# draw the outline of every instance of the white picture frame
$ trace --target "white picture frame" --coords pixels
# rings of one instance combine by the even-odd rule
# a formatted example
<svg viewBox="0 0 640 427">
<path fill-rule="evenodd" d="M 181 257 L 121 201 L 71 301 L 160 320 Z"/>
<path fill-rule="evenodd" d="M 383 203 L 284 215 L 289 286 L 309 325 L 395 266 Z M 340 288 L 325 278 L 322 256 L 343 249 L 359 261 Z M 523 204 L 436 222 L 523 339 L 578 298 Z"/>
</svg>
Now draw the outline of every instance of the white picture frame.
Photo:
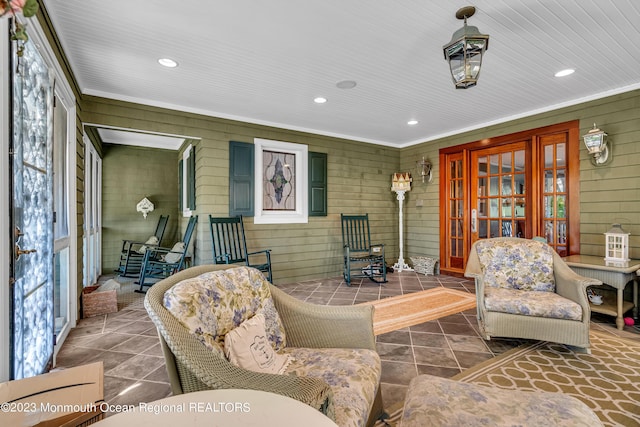
<svg viewBox="0 0 640 427">
<path fill-rule="evenodd" d="M 255 155 L 254 175 L 255 179 L 255 206 L 254 223 L 263 224 L 308 223 L 308 145 L 256 138 L 254 139 Z"/>
</svg>

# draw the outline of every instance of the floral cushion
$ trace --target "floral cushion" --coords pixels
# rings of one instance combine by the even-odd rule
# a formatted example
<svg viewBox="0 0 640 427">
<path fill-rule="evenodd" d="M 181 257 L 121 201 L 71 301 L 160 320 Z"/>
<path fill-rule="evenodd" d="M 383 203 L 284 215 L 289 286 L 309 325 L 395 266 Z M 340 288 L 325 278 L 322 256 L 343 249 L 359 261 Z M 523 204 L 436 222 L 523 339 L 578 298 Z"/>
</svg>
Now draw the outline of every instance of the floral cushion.
<svg viewBox="0 0 640 427">
<path fill-rule="evenodd" d="M 256 314 L 260 309 L 265 317 L 267 339 L 276 351 L 285 347 L 286 343 L 285 331 L 272 299 L 268 282 L 259 270 L 248 267 L 238 267 L 225 270 L 209 272 L 196 277 L 184 280 L 175 285 L 165 293 L 163 304 L 184 326 L 207 346 L 221 352 L 225 334 Z"/>
<path fill-rule="evenodd" d="M 510 390 L 465 383 L 428 375 L 422 375 L 413 379 L 407 392 L 400 427 L 481 426 L 541 426 L 554 425 L 566 427 L 585 426 L 602 426 L 601 422 L 592 410 L 585 404 L 576 398 L 558 393 Z"/>
<path fill-rule="evenodd" d="M 369 415 L 369 410 L 374 402 L 381 373 L 381 363 L 378 355 L 374 350 L 359 349 L 329 348 L 325 349 L 297 348 L 285 348 L 284 352 L 293 356 L 293 360 L 285 372 L 286 374 L 319 378 L 323 379 L 332 389 L 335 412 L 335 423 L 341 427 L 363 427 Z"/>
<path fill-rule="evenodd" d="M 552 292 L 526 291 L 501 288 L 486 287 L 484 303 L 488 311 L 531 316 L 582 321 L 582 307 L 577 303 Z"/>
<path fill-rule="evenodd" d="M 526 239 L 510 240 L 491 240 L 477 242 L 476 246 L 486 285 L 492 287 L 496 287 L 534 291 L 542 291 L 555 292 L 555 283 L 553 269 L 553 249 L 545 243 Z"/>
</svg>

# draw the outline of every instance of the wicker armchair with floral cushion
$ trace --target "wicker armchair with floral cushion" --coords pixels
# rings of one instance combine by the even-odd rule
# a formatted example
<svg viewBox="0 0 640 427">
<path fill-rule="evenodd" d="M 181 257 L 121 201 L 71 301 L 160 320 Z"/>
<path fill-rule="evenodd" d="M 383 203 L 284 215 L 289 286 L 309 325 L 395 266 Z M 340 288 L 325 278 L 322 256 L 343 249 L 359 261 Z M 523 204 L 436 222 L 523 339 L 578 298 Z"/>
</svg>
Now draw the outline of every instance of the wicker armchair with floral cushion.
<svg viewBox="0 0 640 427">
<path fill-rule="evenodd" d="M 580 276 L 571 270 L 557 253 L 546 243 L 527 239 L 502 237 L 476 241 L 472 246 L 464 276 L 475 278 L 476 287 L 478 324 L 482 335 L 487 339 L 494 337 L 512 337 L 550 341 L 584 348 L 588 352 L 590 347 L 589 336 L 590 310 L 586 291 L 588 286 L 601 285 L 601 281 Z"/>
<path fill-rule="evenodd" d="M 381 363 L 375 349 L 375 339 L 373 331 L 373 309 L 369 306 L 324 306 L 305 303 L 285 293 L 269 283 L 259 271 L 250 267 L 236 267 L 232 265 L 207 265 L 189 268 L 157 283 L 146 292 L 145 307 L 158 330 L 173 393 L 178 394 L 209 389 L 254 389 L 281 394 L 303 402 L 323 412 L 340 426 L 371 426 L 383 413 L 380 389 Z M 266 373 L 242 368 L 229 361 L 225 354 L 225 335 L 232 336 L 257 318 L 264 319 L 263 328 L 266 339 L 278 356 L 288 358 L 279 373 Z"/>
</svg>

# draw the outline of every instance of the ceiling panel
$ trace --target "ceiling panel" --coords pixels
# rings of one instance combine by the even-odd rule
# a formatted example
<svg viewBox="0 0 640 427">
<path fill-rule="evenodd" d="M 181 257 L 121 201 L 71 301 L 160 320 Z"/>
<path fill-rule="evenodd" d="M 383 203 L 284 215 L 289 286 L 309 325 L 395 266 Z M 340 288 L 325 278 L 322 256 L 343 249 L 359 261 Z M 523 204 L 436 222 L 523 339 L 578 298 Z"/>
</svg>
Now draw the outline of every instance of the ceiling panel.
<svg viewBox="0 0 640 427">
<path fill-rule="evenodd" d="M 125 1 L 43 0 L 83 93 L 257 123 L 394 146 L 405 146 L 582 101 L 640 88 L 640 6 L 633 0 L 476 0 L 477 12 L 468 22 L 491 36 L 478 85 L 466 90 L 455 90 L 441 49 L 463 23 L 454 17 L 457 9 L 468 4 L 460 1 L 410 0 L 387 2 L 340 0 L 309 1 L 277 0 L 204 1 L 186 0 L 179 4 L 158 0 Z M 169 70 L 158 65 L 157 58 L 168 57 L 178 61 L 179 67 Z M 566 66 L 577 69 L 573 75 L 560 79 L 552 75 Z M 354 89 L 338 89 L 335 83 L 348 79 L 358 82 Z M 329 100 L 320 106 L 312 101 L 318 95 Z M 416 126 L 407 126 L 409 118 L 420 121 Z"/>
</svg>

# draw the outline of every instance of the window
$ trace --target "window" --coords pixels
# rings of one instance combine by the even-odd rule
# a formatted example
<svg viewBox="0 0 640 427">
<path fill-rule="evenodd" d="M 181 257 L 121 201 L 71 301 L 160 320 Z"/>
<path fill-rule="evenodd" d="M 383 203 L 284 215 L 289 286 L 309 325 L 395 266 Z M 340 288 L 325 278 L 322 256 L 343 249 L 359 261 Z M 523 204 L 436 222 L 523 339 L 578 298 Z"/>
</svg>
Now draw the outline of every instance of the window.
<svg viewBox="0 0 640 427">
<path fill-rule="evenodd" d="M 255 175 L 256 179 L 255 192 L 255 209 L 254 222 L 260 224 L 295 223 L 308 223 L 308 149 L 306 145 L 260 139 L 256 138 L 254 142 L 255 154 Z"/>
<path fill-rule="evenodd" d="M 190 217 L 196 208 L 196 197 L 195 174 L 195 148 L 190 144 L 184 151 L 179 164 L 180 190 L 180 208 L 184 217 Z"/>
</svg>

